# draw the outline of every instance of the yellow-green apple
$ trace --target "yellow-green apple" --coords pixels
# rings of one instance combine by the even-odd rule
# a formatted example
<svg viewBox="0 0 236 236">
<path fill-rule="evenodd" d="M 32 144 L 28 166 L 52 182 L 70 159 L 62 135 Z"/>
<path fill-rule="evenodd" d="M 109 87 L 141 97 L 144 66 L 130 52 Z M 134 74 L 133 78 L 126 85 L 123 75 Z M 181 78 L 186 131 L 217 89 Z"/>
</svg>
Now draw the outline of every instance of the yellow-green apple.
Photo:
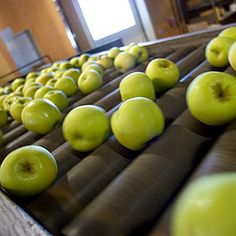
<svg viewBox="0 0 236 236">
<path fill-rule="evenodd" d="M 2 108 L 0 108 L 0 128 L 4 127 L 8 122 L 8 115 L 7 111 L 6 111 Z"/>
<path fill-rule="evenodd" d="M 19 95 L 12 93 L 8 95 L 6 99 L 5 98 L 2 104 L 3 108 L 3 109 L 9 113 L 10 112 L 10 108 L 12 104 L 16 99 L 20 97 Z"/>
<path fill-rule="evenodd" d="M 226 172 L 224 173 L 207 175 L 205 176 L 199 177 L 188 184 L 177 200 L 174 207 L 171 226 L 172 236 L 188 236 L 192 235 L 213 236 L 234 236 L 236 231 L 235 216 L 236 218 L 236 205 L 235 201 L 236 195 L 236 172 Z"/>
<path fill-rule="evenodd" d="M 21 123 L 21 114 L 24 107 L 31 101 L 32 101 L 32 98 L 30 97 L 18 97 L 18 99 L 17 97 L 11 105 L 10 108 L 10 114 L 12 118 L 20 123 Z"/>
<path fill-rule="evenodd" d="M 18 86 L 15 91 L 15 92 L 19 93 L 23 95 L 23 91 L 24 85 L 23 83 L 22 85 Z"/>
<path fill-rule="evenodd" d="M 232 40 L 236 40 L 236 28 L 234 25 L 233 27 L 229 27 L 220 32 L 219 36 L 228 37 L 234 39 Z"/>
<path fill-rule="evenodd" d="M 82 72 L 84 72 L 88 70 L 92 70 L 90 69 L 95 70 L 102 75 L 101 76 L 105 75 L 104 74 L 104 69 L 101 65 L 96 62 L 97 63 L 90 63 L 85 66 L 87 67 L 83 67 Z"/>
<path fill-rule="evenodd" d="M 98 58 L 98 56 L 89 56 L 88 60 L 85 62 L 92 61 L 96 61 Z"/>
<path fill-rule="evenodd" d="M 69 62 L 70 62 L 70 63 L 73 67 L 78 68 L 80 67 L 79 58 L 80 57 L 75 57 L 71 58 Z"/>
<path fill-rule="evenodd" d="M 115 58 L 114 61 L 114 65 L 117 70 L 123 73 L 135 67 L 136 63 L 136 60 L 134 56 L 133 56 L 127 52 L 123 52 L 119 53 Z"/>
<path fill-rule="evenodd" d="M 32 83 L 36 81 L 36 78 L 35 77 L 32 77 L 28 78 L 25 82 L 24 86 L 25 86 Z"/>
<path fill-rule="evenodd" d="M 77 83 L 79 77 L 81 73 L 82 72 L 78 69 L 72 68 L 67 70 L 63 73 L 63 77 L 66 76 L 68 76 L 72 78 Z"/>
<path fill-rule="evenodd" d="M 149 56 L 149 53 L 146 47 L 145 46 L 135 45 L 131 47 L 128 51 L 128 53 L 129 53 L 135 57 L 137 62 L 140 63 L 142 63 L 148 60 Z"/>
<path fill-rule="evenodd" d="M 26 87 L 26 89 L 24 89 L 24 96 L 34 98 L 35 94 L 39 88 L 40 89 L 42 86 L 42 85 L 38 83 L 38 85 L 36 82 L 35 84 L 30 86 Z"/>
<path fill-rule="evenodd" d="M 78 86 L 81 91 L 86 94 L 90 93 L 96 90 L 102 86 L 103 84 L 103 77 L 95 70 L 91 69 L 89 70 L 85 70 L 81 75 L 79 78 L 78 82 Z"/>
<path fill-rule="evenodd" d="M 229 62 L 231 66 L 235 71 L 236 69 L 236 42 L 234 42 L 230 48 L 229 50 L 228 57 Z"/>
<path fill-rule="evenodd" d="M 35 99 L 30 102 L 26 105 L 22 111 L 21 115 L 21 119 L 23 124 L 25 128 L 33 132 L 41 134 L 46 134 L 52 131 L 60 122 L 62 118 L 62 115 L 60 111 L 56 106 L 56 105 L 49 100 L 42 98 L 38 98 L 40 99 Z"/>
<path fill-rule="evenodd" d="M 25 83 L 25 79 L 22 78 L 18 78 L 14 80 L 11 85 L 13 91 L 15 91 L 17 88 Z"/>
<path fill-rule="evenodd" d="M 38 87 L 38 88 L 42 87 L 42 84 L 41 83 L 31 82 L 27 82 L 27 84 L 26 82 L 22 91 L 23 96 L 24 95 L 26 90 L 30 87 Z"/>
<path fill-rule="evenodd" d="M 149 62 L 149 63 L 146 68 L 145 72 L 152 82 L 156 92 L 159 93 L 163 92 L 167 90 L 176 85 L 176 84 L 179 80 L 179 70 L 177 65 L 173 62 L 167 59 L 161 58 L 156 58 Z"/>
<path fill-rule="evenodd" d="M 107 139 L 110 129 L 109 119 L 106 115 L 105 110 L 97 106 L 91 105 L 83 105 L 85 106 L 80 106 L 74 109 L 68 113 L 64 120 L 63 125 L 63 133 L 64 137 L 74 149 L 82 152 L 86 152 L 90 151 L 94 149 Z"/>
<path fill-rule="evenodd" d="M 234 40 L 230 38 L 220 36 L 222 37 L 216 37 L 211 40 L 207 45 L 205 50 L 205 54 L 206 58 L 210 65 L 217 67 L 223 67 L 228 65 L 229 64 L 228 57 L 228 53 L 230 48 L 234 42 Z"/>
<path fill-rule="evenodd" d="M 37 98 L 43 98 L 46 93 L 55 89 L 51 86 L 43 86 L 37 90 L 34 95 L 35 100 Z"/>
<path fill-rule="evenodd" d="M 155 90 L 153 85 L 150 79 L 145 73 L 141 72 L 134 72 L 130 74 L 123 78 L 119 86 L 121 95 L 122 101 L 135 97 L 145 97 L 150 99 L 153 100 L 155 99 Z"/>
<path fill-rule="evenodd" d="M 0 108 L 3 108 L 3 102 L 7 97 L 9 95 L 6 94 L 4 94 L 0 96 Z"/>
<path fill-rule="evenodd" d="M 57 68 L 59 68 L 61 63 L 57 61 L 56 63 L 55 61 L 52 65 L 52 67 Z"/>
<path fill-rule="evenodd" d="M 47 67 L 47 73 L 52 74 L 53 74 L 58 71 L 58 68 L 53 67 L 49 67 L 48 69 Z"/>
<path fill-rule="evenodd" d="M 59 78 L 56 82 L 54 86 L 54 88 L 61 90 L 68 96 L 72 96 L 78 89 L 76 82 L 71 77 L 67 76 L 62 76 L 64 77 Z"/>
<path fill-rule="evenodd" d="M 60 70 L 56 72 L 55 71 L 54 78 L 58 78 L 62 77 L 64 73 L 66 70 Z M 70 69 L 69 68 L 69 70 L 70 70 Z"/>
<path fill-rule="evenodd" d="M 131 49 L 130 48 L 138 44 L 134 42 L 132 42 L 127 45 L 125 47 L 124 51 L 127 52 Z"/>
<path fill-rule="evenodd" d="M 113 67 L 113 60 L 112 58 L 107 56 L 108 55 L 102 55 L 102 56 L 98 58 L 96 62 L 104 68 L 104 70 L 108 69 Z"/>
<path fill-rule="evenodd" d="M 55 84 L 59 78 L 55 78 L 57 77 L 54 78 L 49 80 L 46 84 L 46 86 L 54 87 L 55 85 Z"/>
<path fill-rule="evenodd" d="M 40 83 L 43 85 L 47 85 L 45 84 L 51 79 L 53 79 L 53 75 L 49 73 L 44 73 L 46 74 L 43 74 L 37 77 L 35 82 Z"/>
<path fill-rule="evenodd" d="M 108 54 L 107 52 L 108 57 L 113 58 L 111 59 L 115 59 L 115 58 L 121 51 L 119 47 L 111 47 L 113 48 L 109 49 Z"/>
<path fill-rule="evenodd" d="M 37 78 L 38 77 L 40 73 L 36 72 L 29 72 L 26 77 L 26 81 L 27 80 L 30 78 Z"/>
<path fill-rule="evenodd" d="M 43 98 L 47 99 L 51 101 L 57 106 L 60 111 L 63 111 L 69 104 L 69 102 L 68 98 L 64 92 L 60 90 L 55 89 L 51 91 L 49 91 L 45 94 Z"/>
<path fill-rule="evenodd" d="M 199 75 L 192 81 L 187 90 L 186 97 L 188 108 L 192 115 L 198 120 L 205 124 L 214 126 L 219 125 L 223 125 L 232 120 L 236 118 L 236 110 L 234 109 L 236 106 L 236 78 L 229 74 L 223 72 L 209 71 Z"/>
<path fill-rule="evenodd" d="M 55 159 L 51 153 L 46 149 L 40 146 L 34 145 L 27 145 L 14 150 L 6 156 L 1 165 L 0 178 L 1 185 L 5 190 L 14 195 L 24 197 L 32 196 L 41 192 L 50 186 L 54 182 L 57 177 L 58 171 L 57 163 Z"/>
<path fill-rule="evenodd" d="M 9 94 L 14 91 L 12 90 L 11 85 L 8 85 L 4 87 L 4 92 L 5 94 Z"/>
<path fill-rule="evenodd" d="M 62 62 L 59 67 L 59 69 L 65 69 L 65 70 L 69 69 L 73 67 L 70 63 L 71 62 L 66 61 L 64 62 Z"/>
<path fill-rule="evenodd" d="M 81 68 L 85 62 L 89 59 L 89 55 L 85 53 L 84 53 L 80 55 L 79 58 L 79 64 Z"/>
<path fill-rule="evenodd" d="M 111 121 L 111 126 L 113 133 L 118 141 L 124 146 L 132 150 L 138 150 L 144 147 L 146 143 L 163 132 L 165 123 L 164 115 L 158 105 L 150 99 L 142 97 L 137 97 L 126 100 L 124 103 L 123 102 L 117 111 L 112 114 Z"/>
</svg>

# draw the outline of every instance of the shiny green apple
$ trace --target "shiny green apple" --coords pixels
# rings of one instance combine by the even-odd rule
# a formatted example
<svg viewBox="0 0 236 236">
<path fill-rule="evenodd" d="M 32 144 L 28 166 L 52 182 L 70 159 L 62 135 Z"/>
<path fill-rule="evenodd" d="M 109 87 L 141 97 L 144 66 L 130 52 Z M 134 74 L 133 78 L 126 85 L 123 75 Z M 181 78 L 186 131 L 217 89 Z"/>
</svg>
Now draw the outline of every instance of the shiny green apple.
<svg viewBox="0 0 236 236">
<path fill-rule="evenodd" d="M 128 53 L 129 53 L 135 57 L 137 62 L 138 63 L 142 63 L 148 60 L 149 56 L 149 53 L 146 47 L 145 46 L 135 45 L 131 47 L 128 51 Z"/>
<path fill-rule="evenodd" d="M 103 142 L 107 139 L 110 129 L 109 119 L 106 115 L 105 110 L 97 106 L 91 105 L 83 105 L 85 106 L 80 106 L 74 109 L 68 113 L 64 120 L 63 125 L 63 133 L 64 137 L 74 149 L 83 152 L 87 152 L 92 150 L 99 146 Z"/>
<path fill-rule="evenodd" d="M 43 86 L 37 90 L 34 95 L 35 100 L 37 98 L 43 98 L 46 93 L 55 89 L 51 86 Z"/>
<path fill-rule="evenodd" d="M 107 54 L 107 56 L 113 59 L 115 59 L 115 58 L 121 51 L 119 47 L 113 47 L 110 49 L 109 50 Z"/>
<path fill-rule="evenodd" d="M 26 197 L 31 196 L 37 194 L 41 192 L 50 186 L 55 180 L 57 176 L 58 170 L 57 164 L 55 159 L 51 153 L 46 149 L 40 146 L 34 145 L 27 145 L 14 150 L 6 156 L 1 165 L 0 178 L 1 186 L 7 191 L 12 194 L 17 196 Z"/>
<path fill-rule="evenodd" d="M 81 73 L 82 72 L 78 69 L 72 68 L 67 70 L 63 73 L 63 77 L 66 76 L 68 76 L 72 78 L 77 83 L 79 77 Z"/>
<path fill-rule="evenodd" d="M 59 78 L 56 82 L 54 86 L 55 89 L 57 89 L 61 90 L 69 97 L 75 94 L 78 89 L 76 82 L 71 77 L 67 76 L 62 76 L 64 77 Z"/>
<path fill-rule="evenodd" d="M 223 72 L 209 71 L 199 75 L 192 81 L 187 90 L 186 97 L 188 108 L 192 115 L 198 120 L 205 124 L 215 126 L 219 125 L 223 125 L 236 118 L 236 78 L 229 74 Z"/>
<path fill-rule="evenodd" d="M 33 100 L 25 106 L 23 110 L 22 109 L 21 118 L 22 122 L 26 129 L 33 132 L 41 134 L 46 134 L 50 132 L 59 124 L 62 119 L 62 115 L 60 111 L 56 106 L 56 105 L 47 99 L 41 98 Z"/>
<path fill-rule="evenodd" d="M 21 78 L 18 78 L 14 80 L 11 84 L 12 89 L 14 92 L 17 88 L 25 83 L 25 79 Z"/>
<path fill-rule="evenodd" d="M 236 27 L 234 26 L 230 27 L 229 27 L 220 32 L 219 36 L 233 38 L 231 39 L 236 40 Z"/>
<path fill-rule="evenodd" d="M 228 57 L 229 62 L 232 68 L 236 71 L 236 42 L 234 42 L 230 48 L 229 50 Z"/>
<path fill-rule="evenodd" d="M 44 73 L 46 74 L 43 74 L 37 77 L 35 81 L 37 83 L 41 83 L 42 85 L 46 85 L 47 82 L 51 79 L 53 79 L 53 75 L 49 73 Z"/>
<path fill-rule="evenodd" d="M 132 150 L 138 150 L 144 147 L 146 143 L 163 132 L 165 123 L 164 115 L 158 105 L 151 100 L 147 98 L 141 97 L 136 97 L 127 100 L 123 103 L 121 105 L 117 111 L 112 115 L 111 120 L 111 126 L 113 133 L 118 141 L 124 146 Z"/>
<path fill-rule="evenodd" d="M 119 71 L 123 73 L 126 72 L 131 69 L 135 67 L 136 63 L 136 61 L 135 57 L 130 54 L 127 52 L 123 52 L 119 53 L 115 58 L 114 61 L 114 67 Z"/>
<path fill-rule="evenodd" d="M 236 172 L 226 172 L 228 173 L 213 174 L 200 177 L 191 182 L 187 186 L 180 195 L 175 204 L 172 217 L 172 222 L 171 226 L 172 236 L 188 236 L 192 235 L 207 236 L 235 236 L 236 228 L 235 220 L 236 216 L 236 201 L 235 203 L 236 195 Z"/>
<path fill-rule="evenodd" d="M 134 72 L 124 77 L 121 82 L 119 86 L 121 95 L 122 101 L 135 97 L 145 97 L 150 99 L 153 100 L 155 99 L 155 90 L 151 80 L 150 79 L 145 73 L 141 72 Z"/>
<path fill-rule="evenodd" d="M 159 93 L 163 92 L 171 88 L 176 85 L 176 84 L 179 80 L 180 79 L 178 66 L 173 62 L 167 59 L 161 58 L 156 58 L 149 62 L 146 68 L 145 72 L 152 82 L 156 92 Z"/>
<path fill-rule="evenodd" d="M 113 67 L 113 60 L 112 58 L 107 56 L 108 55 L 102 55 L 102 56 L 98 58 L 96 62 L 104 68 L 104 70 L 109 69 Z"/>
</svg>

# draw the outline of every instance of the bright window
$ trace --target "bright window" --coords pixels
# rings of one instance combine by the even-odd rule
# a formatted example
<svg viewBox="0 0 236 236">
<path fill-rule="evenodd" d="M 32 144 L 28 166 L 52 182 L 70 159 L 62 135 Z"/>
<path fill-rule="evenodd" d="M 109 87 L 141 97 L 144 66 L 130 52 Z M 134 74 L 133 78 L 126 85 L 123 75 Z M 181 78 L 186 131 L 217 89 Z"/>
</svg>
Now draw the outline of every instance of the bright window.
<svg viewBox="0 0 236 236">
<path fill-rule="evenodd" d="M 105 37 L 126 29 L 135 25 L 135 21 L 130 4 L 128 0 L 78 0 L 79 3 L 89 29 L 92 36 L 94 40 L 98 40 Z"/>
</svg>

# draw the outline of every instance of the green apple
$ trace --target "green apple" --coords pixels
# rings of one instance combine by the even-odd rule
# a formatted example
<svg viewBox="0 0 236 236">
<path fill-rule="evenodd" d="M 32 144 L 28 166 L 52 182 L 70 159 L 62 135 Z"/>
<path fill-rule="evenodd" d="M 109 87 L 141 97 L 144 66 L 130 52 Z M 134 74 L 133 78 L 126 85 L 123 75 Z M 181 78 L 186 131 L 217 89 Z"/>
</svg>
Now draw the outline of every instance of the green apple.
<svg viewBox="0 0 236 236">
<path fill-rule="evenodd" d="M 123 78 L 119 86 L 121 95 L 122 101 L 135 97 L 145 97 L 150 99 L 153 100 L 155 99 L 155 90 L 153 85 L 150 79 L 145 73 L 141 72 L 134 72 L 130 74 Z"/>
<path fill-rule="evenodd" d="M 37 83 L 41 83 L 42 85 L 46 85 L 47 82 L 51 79 L 53 79 L 53 75 L 49 73 L 44 73 L 46 74 L 43 74 L 37 77 L 35 82 Z"/>
<path fill-rule="evenodd" d="M 70 63 L 71 62 L 66 61 L 64 62 L 62 62 L 59 67 L 59 69 L 65 69 L 65 70 L 69 69 L 73 67 Z"/>
<path fill-rule="evenodd" d="M 6 94 L 4 94 L 0 96 L 0 108 L 3 108 L 3 102 L 7 97 L 9 95 Z"/>
<path fill-rule="evenodd" d="M 234 109 L 236 106 L 236 78 L 229 74 L 222 72 L 209 71 L 211 72 L 206 72 L 199 75 L 192 81 L 187 90 L 186 97 L 188 108 L 192 115 L 198 120 L 205 124 L 215 126 L 219 125 L 223 125 L 232 120 L 236 118 L 236 110 Z"/>
<path fill-rule="evenodd" d="M 85 62 L 89 59 L 89 55 L 85 53 L 84 53 L 80 55 L 79 58 L 79 64 L 81 68 Z"/>
<path fill-rule="evenodd" d="M 219 36 L 233 38 L 231 39 L 236 40 L 236 28 L 234 25 L 233 27 L 229 27 L 220 32 Z"/>
<path fill-rule="evenodd" d="M 25 82 L 24 86 L 25 86 L 32 83 L 36 81 L 36 78 L 35 77 L 32 77 L 28 78 Z"/>
<path fill-rule="evenodd" d="M 68 113 L 64 120 L 63 125 L 63 133 L 64 137 L 74 149 L 83 152 L 87 152 L 92 150 L 99 146 L 103 142 L 107 139 L 110 129 L 109 120 L 106 115 L 105 110 L 97 106 L 91 105 L 83 105 L 85 106 L 80 106 L 74 109 Z"/>
<path fill-rule="evenodd" d="M 24 96 L 34 98 L 35 94 L 39 88 L 40 89 L 42 86 L 41 84 L 34 83 L 36 84 L 26 87 L 26 89 L 24 89 Z"/>
<path fill-rule="evenodd" d="M 94 60 L 89 60 L 85 62 L 81 68 L 82 72 L 83 72 L 88 65 L 93 65 L 94 64 L 98 65 L 96 61 Z"/>
<path fill-rule="evenodd" d="M 7 94 L 11 94 L 9 93 L 13 92 L 11 85 L 8 85 L 4 87 L 4 93 Z"/>
<path fill-rule="evenodd" d="M 117 111 L 112 114 L 111 121 L 111 126 L 113 133 L 118 141 L 124 146 L 132 150 L 138 150 L 144 147 L 146 143 L 163 132 L 165 123 L 164 115 L 158 105 L 151 100 L 147 98 L 141 97 L 136 97 L 127 100 L 123 103 L 121 105 Z"/>
<path fill-rule="evenodd" d="M 100 56 L 96 62 L 104 68 L 104 70 L 108 69 L 113 67 L 113 60 L 112 58 L 107 56 L 108 55 L 102 55 L 101 58 Z"/>
<path fill-rule="evenodd" d="M 180 195 L 174 207 L 171 226 L 172 236 L 188 236 L 192 235 L 211 236 L 235 236 L 236 228 L 235 220 L 236 216 L 236 204 L 235 200 L 236 196 L 236 172 L 228 173 L 213 174 L 197 178 L 188 185 Z"/>
<path fill-rule="evenodd" d="M 1 165 L 0 178 L 1 186 L 7 190 L 10 193 L 17 196 L 25 197 L 32 196 L 41 192 L 50 186 L 54 182 L 56 178 L 58 173 L 58 169 L 56 161 L 52 154 L 46 149 L 40 146 L 34 145 L 27 145 L 14 150 L 6 156 Z"/>
<path fill-rule="evenodd" d="M 66 76 L 68 76 L 72 78 L 77 83 L 79 77 L 81 73 L 82 72 L 78 69 L 72 68 L 67 70 L 63 73 L 63 77 Z"/>
<path fill-rule="evenodd" d="M 18 86 L 15 91 L 15 92 L 19 93 L 23 95 L 23 91 L 24 85 L 23 83 L 22 85 Z"/>
<path fill-rule="evenodd" d="M 54 62 L 52 65 L 52 67 L 57 68 L 59 68 L 61 63 L 59 62 Z"/>
<path fill-rule="evenodd" d="M 14 80 L 11 85 L 13 91 L 15 91 L 17 88 L 25 83 L 25 79 L 22 78 L 18 78 Z"/>
<path fill-rule="evenodd" d="M 77 85 L 74 80 L 74 79 L 70 78 L 72 77 L 66 76 L 62 76 L 64 77 L 59 78 L 56 82 L 54 86 L 54 88 L 61 90 L 65 93 L 68 97 L 73 95 L 78 89 Z"/>
<path fill-rule="evenodd" d="M 135 67 L 136 63 L 135 57 L 130 54 L 127 52 L 122 52 L 118 54 L 114 60 L 114 65 L 117 70 L 123 73 L 126 72 L 131 69 Z"/>
<path fill-rule="evenodd" d="M 142 63 L 148 60 L 149 56 L 149 53 L 146 47 L 145 46 L 135 45 L 131 47 L 128 51 L 129 54 L 133 55 L 136 59 L 136 60 L 138 63 Z"/>
<path fill-rule="evenodd" d="M 57 82 L 59 78 L 55 78 L 57 77 L 54 78 L 49 80 L 46 84 L 46 86 L 54 87 L 56 82 Z"/>
<path fill-rule="evenodd" d="M 37 90 L 34 95 L 35 100 L 37 98 L 43 98 L 46 93 L 55 89 L 51 86 L 43 86 Z"/>
<path fill-rule="evenodd" d="M 26 90 L 31 87 L 38 87 L 38 88 L 42 87 L 42 84 L 41 83 L 31 82 L 27 82 L 26 84 L 25 82 L 24 88 L 22 90 L 22 94 L 24 95 Z"/>
<path fill-rule="evenodd" d="M 5 98 L 2 104 L 3 108 L 3 109 L 9 113 L 10 112 L 10 108 L 12 104 L 17 98 L 22 97 L 14 93 L 12 93 L 8 95 L 6 99 Z"/>
<path fill-rule="evenodd" d="M 226 37 L 215 37 L 208 43 L 205 50 L 205 54 L 206 58 L 210 65 L 217 67 L 223 67 L 228 65 L 229 64 L 228 57 L 228 53 L 230 48 L 234 42 L 234 40 L 230 38 Z"/>
<path fill-rule="evenodd" d="M 131 49 L 130 48 L 137 45 L 137 44 L 138 43 L 132 42 L 130 43 L 126 46 L 125 47 L 124 51 L 127 52 Z"/>
<path fill-rule="evenodd" d="M 79 58 L 80 57 L 74 57 L 70 59 L 70 63 L 73 67 L 78 68 L 80 67 Z"/>
<path fill-rule="evenodd" d="M 2 108 L 0 108 L 0 128 L 4 127 L 8 122 L 8 115 L 7 111 L 6 111 Z"/>
<path fill-rule="evenodd" d="M 43 98 L 47 99 L 51 101 L 57 106 L 60 111 L 62 111 L 66 108 L 68 107 L 69 103 L 68 97 L 66 95 L 63 91 L 54 89 L 55 90 L 49 91 L 45 94 Z"/>
<path fill-rule="evenodd" d="M 39 98 L 40 99 L 35 99 L 26 105 L 22 111 L 21 115 L 21 119 L 23 124 L 25 128 L 33 132 L 41 134 L 46 134 L 52 131 L 60 122 L 62 118 L 62 115 L 60 111 L 55 105 L 55 104 L 48 100 L 49 99 Z"/>
<path fill-rule="evenodd" d="M 95 91 L 103 85 L 103 78 L 96 70 L 90 69 L 91 70 L 86 70 L 83 72 L 82 73 L 80 77 L 79 76 L 78 85 L 79 89 L 85 94 L 91 93 L 91 92 Z"/>
<path fill-rule="evenodd" d="M 27 80 L 30 78 L 36 78 L 40 75 L 39 74 L 38 72 L 29 72 L 26 77 L 26 81 Z"/>
<path fill-rule="evenodd" d="M 55 71 L 54 78 L 58 78 L 62 77 L 64 73 L 66 70 L 60 70 L 56 72 Z M 69 70 L 70 70 L 70 69 L 69 68 Z"/>
<path fill-rule="evenodd" d="M 107 56 L 113 59 L 115 59 L 115 58 L 121 51 L 119 47 L 113 47 L 108 51 Z"/>
<path fill-rule="evenodd" d="M 154 86 L 156 92 L 159 93 L 163 92 L 171 88 L 176 85 L 176 84 L 179 80 L 179 70 L 176 64 L 173 62 L 167 59 L 162 58 L 158 58 L 151 61 L 150 61 L 146 68 L 145 72 L 147 75 L 151 80 Z"/>
<path fill-rule="evenodd" d="M 87 67 L 83 67 L 82 73 L 83 72 L 84 72 L 88 70 L 92 70 L 90 69 L 95 70 L 102 75 L 101 76 L 105 75 L 104 74 L 104 69 L 101 65 L 96 62 L 97 63 L 91 63 L 85 66 Z"/>
<path fill-rule="evenodd" d="M 17 97 L 11 105 L 10 108 L 10 114 L 12 118 L 20 123 L 21 123 L 21 114 L 24 107 L 31 101 L 32 101 L 32 98 L 30 97 L 18 97 L 18 99 Z"/>
<path fill-rule="evenodd" d="M 236 42 L 234 42 L 230 48 L 229 50 L 228 57 L 229 62 L 232 68 L 236 71 Z"/>
</svg>

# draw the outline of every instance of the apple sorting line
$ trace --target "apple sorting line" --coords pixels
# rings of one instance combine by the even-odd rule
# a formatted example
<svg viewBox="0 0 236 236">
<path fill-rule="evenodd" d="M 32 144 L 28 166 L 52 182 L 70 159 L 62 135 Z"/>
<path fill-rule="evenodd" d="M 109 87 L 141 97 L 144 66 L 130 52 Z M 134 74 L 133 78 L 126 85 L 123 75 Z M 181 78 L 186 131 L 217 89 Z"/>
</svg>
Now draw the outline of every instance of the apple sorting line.
<svg viewBox="0 0 236 236">
<path fill-rule="evenodd" d="M 7 195 L 11 199 L 30 215 L 44 228 L 52 234 L 77 235 L 104 235 L 129 235 L 133 234 L 146 235 L 170 235 L 170 217 L 178 190 L 188 181 L 210 172 L 227 171 L 235 171 L 236 164 L 234 159 L 235 153 L 234 143 L 236 136 L 235 121 L 224 127 L 214 127 L 203 124 L 194 118 L 187 108 L 185 97 L 187 89 L 190 83 L 196 76 L 213 68 L 205 59 L 204 51 L 206 45 L 196 44 L 196 46 L 171 48 L 162 51 L 154 50 L 149 59 L 164 57 L 176 63 L 179 69 L 181 81 L 174 87 L 162 94 L 158 94 L 155 100 L 164 113 L 166 126 L 163 134 L 147 143 L 143 149 L 136 151 L 131 151 L 120 144 L 112 134 L 106 141 L 93 151 L 88 153 L 83 153 L 72 149 L 63 137 L 61 125 L 46 135 L 37 134 L 27 130 L 21 125 L 14 121 L 2 129 L 5 145 L 0 150 L 1 162 L 7 154 L 21 146 L 34 144 L 42 146 L 49 150 L 56 159 L 58 167 L 58 176 L 56 182 L 45 191 L 34 197 L 25 200 Z M 119 91 L 119 84 L 124 77 L 132 72 L 144 72 L 148 62 L 145 62 L 122 74 L 113 68 L 107 69 L 103 77 L 105 82 L 102 87 L 87 95 L 79 91 L 69 98 L 69 105 L 63 112 L 63 117 L 74 108 L 83 105 L 92 104 L 103 108 L 109 117 L 118 109 L 121 102 Z M 232 67 L 224 68 L 230 75 L 235 73 Z M 195 176 L 190 176 L 192 172 Z"/>
</svg>

